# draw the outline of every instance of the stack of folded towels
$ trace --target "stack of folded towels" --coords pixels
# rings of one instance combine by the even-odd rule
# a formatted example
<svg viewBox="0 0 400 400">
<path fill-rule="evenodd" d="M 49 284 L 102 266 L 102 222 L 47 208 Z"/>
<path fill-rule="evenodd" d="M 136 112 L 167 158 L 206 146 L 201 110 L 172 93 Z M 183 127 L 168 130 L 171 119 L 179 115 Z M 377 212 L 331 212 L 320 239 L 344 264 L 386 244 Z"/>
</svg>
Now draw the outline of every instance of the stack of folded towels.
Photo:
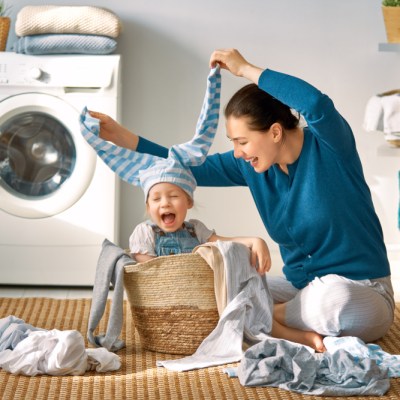
<svg viewBox="0 0 400 400">
<path fill-rule="evenodd" d="M 392 145 L 400 147 L 400 90 L 393 90 L 391 91 L 376 95 L 370 98 L 366 106 L 363 126 L 366 131 L 370 132 L 374 131 L 383 132 L 386 140 Z"/>
<path fill-rule="evenodd" d="M 104 8 L 92 6 L 70 6 L 41 5 L 37 6 L 24 6 L 17 15 L 15 26 L 15 32 L 18 38 L 14 44 L 12 50 L 17 53 L 36 55 L 55 54 L 109 54 L 115 52 L 117 45 L 116 39 L 119 35 L 121 30 L 121 20 L 112 12 Z"/>
</svg>

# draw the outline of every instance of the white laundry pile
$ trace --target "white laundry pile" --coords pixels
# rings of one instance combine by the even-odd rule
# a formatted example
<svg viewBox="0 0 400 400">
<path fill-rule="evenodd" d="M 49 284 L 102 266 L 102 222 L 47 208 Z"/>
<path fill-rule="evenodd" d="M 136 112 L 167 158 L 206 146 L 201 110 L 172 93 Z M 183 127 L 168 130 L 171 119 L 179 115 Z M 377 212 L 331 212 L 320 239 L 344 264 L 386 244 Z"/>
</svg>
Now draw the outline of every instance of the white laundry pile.
<svg viewBox="0 0 400 400">
<path fill-rule="evenodd" d="M 386 139 L 400 140 L 400 93 L 395 93 L 389 94 L 376 95 L 370 98 L 366 106 L 363 124 L 363 128 L 368 132 L 373 132 L 375 131 L 384 133 Z"/>
<path fill-rule="evenodd" d="M 46 330 L 35 327 L 14 316 L 10 316 L 0 319 L 0 368 L 11 373 L 32 376 L 43 374 L 58 376 L 65 375 L 82 375 L 89 370 L 95 370 L 99 372 L 117 371 L 121 365 L 120 357 L 104 348 L 94 349 L 85 349 L 84 337 L 76 330 Z"/>
</svg>

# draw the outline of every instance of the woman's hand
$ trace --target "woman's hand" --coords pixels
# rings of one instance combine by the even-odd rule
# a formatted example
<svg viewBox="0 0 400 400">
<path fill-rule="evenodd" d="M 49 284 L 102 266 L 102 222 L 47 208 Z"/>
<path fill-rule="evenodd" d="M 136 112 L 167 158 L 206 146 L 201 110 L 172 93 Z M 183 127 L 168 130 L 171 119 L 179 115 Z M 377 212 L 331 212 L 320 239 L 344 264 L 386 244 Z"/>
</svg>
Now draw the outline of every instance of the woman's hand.
<svg viewBox="0 0 400 400">
<path fill-rule="evenodd" d="M 272 264 L 269 249 L 267 243 L 263 239 L 259 238 L 252 238 L 252 242 L 250 247 L 251 253 L 251 265 L 255 267 L 260 275 L 264 274 L 270 270 Z"/>
<path fill-rule="evenodd" d="M 102 113 L 90 110 L 89 112 L 91 116 L 99 120 L 100 122 L 100 137 L 105 140 L 113 143 L 118 146 L 126 148 L 132 150 L 136 150 L 138 142 L 138 136 L 121 125 L 110 116 Z"/>
<path fill-rule="evenodd" d="M 224 69 L 230 71 L 233 75 L 237 76 L 244 77 L 255 83 L 257 83 L 260 76 L 263 70 L 262 69 L 251 64 L 242 56 L 238 50 L 234 49 L 220 49 L 214 51 L 211 56 L 210 61 L 210 67 L 214 68 L 217 63 Z"/>
</svg>

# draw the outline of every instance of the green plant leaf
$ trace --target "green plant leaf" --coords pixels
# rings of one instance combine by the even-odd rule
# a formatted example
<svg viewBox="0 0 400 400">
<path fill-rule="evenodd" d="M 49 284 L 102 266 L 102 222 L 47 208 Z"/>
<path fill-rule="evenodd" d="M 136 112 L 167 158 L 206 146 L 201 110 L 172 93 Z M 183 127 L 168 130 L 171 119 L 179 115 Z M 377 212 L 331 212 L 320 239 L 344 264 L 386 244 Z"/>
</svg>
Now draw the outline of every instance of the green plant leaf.
<svg viewBox="0 0 400 400">
<path fill-rule="evenodd" d="M 383 6 L 392 7 L 400 7 L 400 0 L 382 0 L 382 4 Z"/>
</svg>

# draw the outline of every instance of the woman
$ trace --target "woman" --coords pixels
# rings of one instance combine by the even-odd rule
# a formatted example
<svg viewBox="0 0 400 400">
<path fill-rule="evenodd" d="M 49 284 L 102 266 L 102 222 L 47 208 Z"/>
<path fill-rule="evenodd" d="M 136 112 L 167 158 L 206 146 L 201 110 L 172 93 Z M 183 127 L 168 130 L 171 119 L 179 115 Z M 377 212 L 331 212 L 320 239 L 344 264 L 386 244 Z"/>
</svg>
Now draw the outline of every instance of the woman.
<svg viewBox="0 0 400 400">
<path fill-rule="evenodd" d="M 335 108 L 330 98 L 300 79 L 268 69 L 264 70 L 247 62 L 236 49 L 213 51 L 209 66 L 214 67 L 216 63 L 234 75 L 246 78 L 252 83 L 239 90 L 226 105 L 225 113 L 227 134 L 233 145 L 234 151 L 208 156 L 204 165 L 191 169 L 199 186 L 248 186 L 269 236 L 279 244 L 284 265 L 283 269 L 284 277 L 266 277 L 275 303 L 272 335 L 308 345 L 319 351 L 324 351 L 323 336 L 356 336 L 367 342 L 378 339 L 387 332 L 393 321 L 394 303 L 389 264 L 380 223 L 375 212 L 370 192 L 364 177 L 362 167 L 351 128 Z M 133 134 L 106 117 L 101 128 L 104 138 L 138 151 L 166 157 L 168 150 Z M 264 260 L 259 265 L 259 271 L 262 275 L 269 270 L 270 260 Z M 308 125 L 303 128 L 291 110 L 295 110 L 304 117 Z"/>
</svg>

